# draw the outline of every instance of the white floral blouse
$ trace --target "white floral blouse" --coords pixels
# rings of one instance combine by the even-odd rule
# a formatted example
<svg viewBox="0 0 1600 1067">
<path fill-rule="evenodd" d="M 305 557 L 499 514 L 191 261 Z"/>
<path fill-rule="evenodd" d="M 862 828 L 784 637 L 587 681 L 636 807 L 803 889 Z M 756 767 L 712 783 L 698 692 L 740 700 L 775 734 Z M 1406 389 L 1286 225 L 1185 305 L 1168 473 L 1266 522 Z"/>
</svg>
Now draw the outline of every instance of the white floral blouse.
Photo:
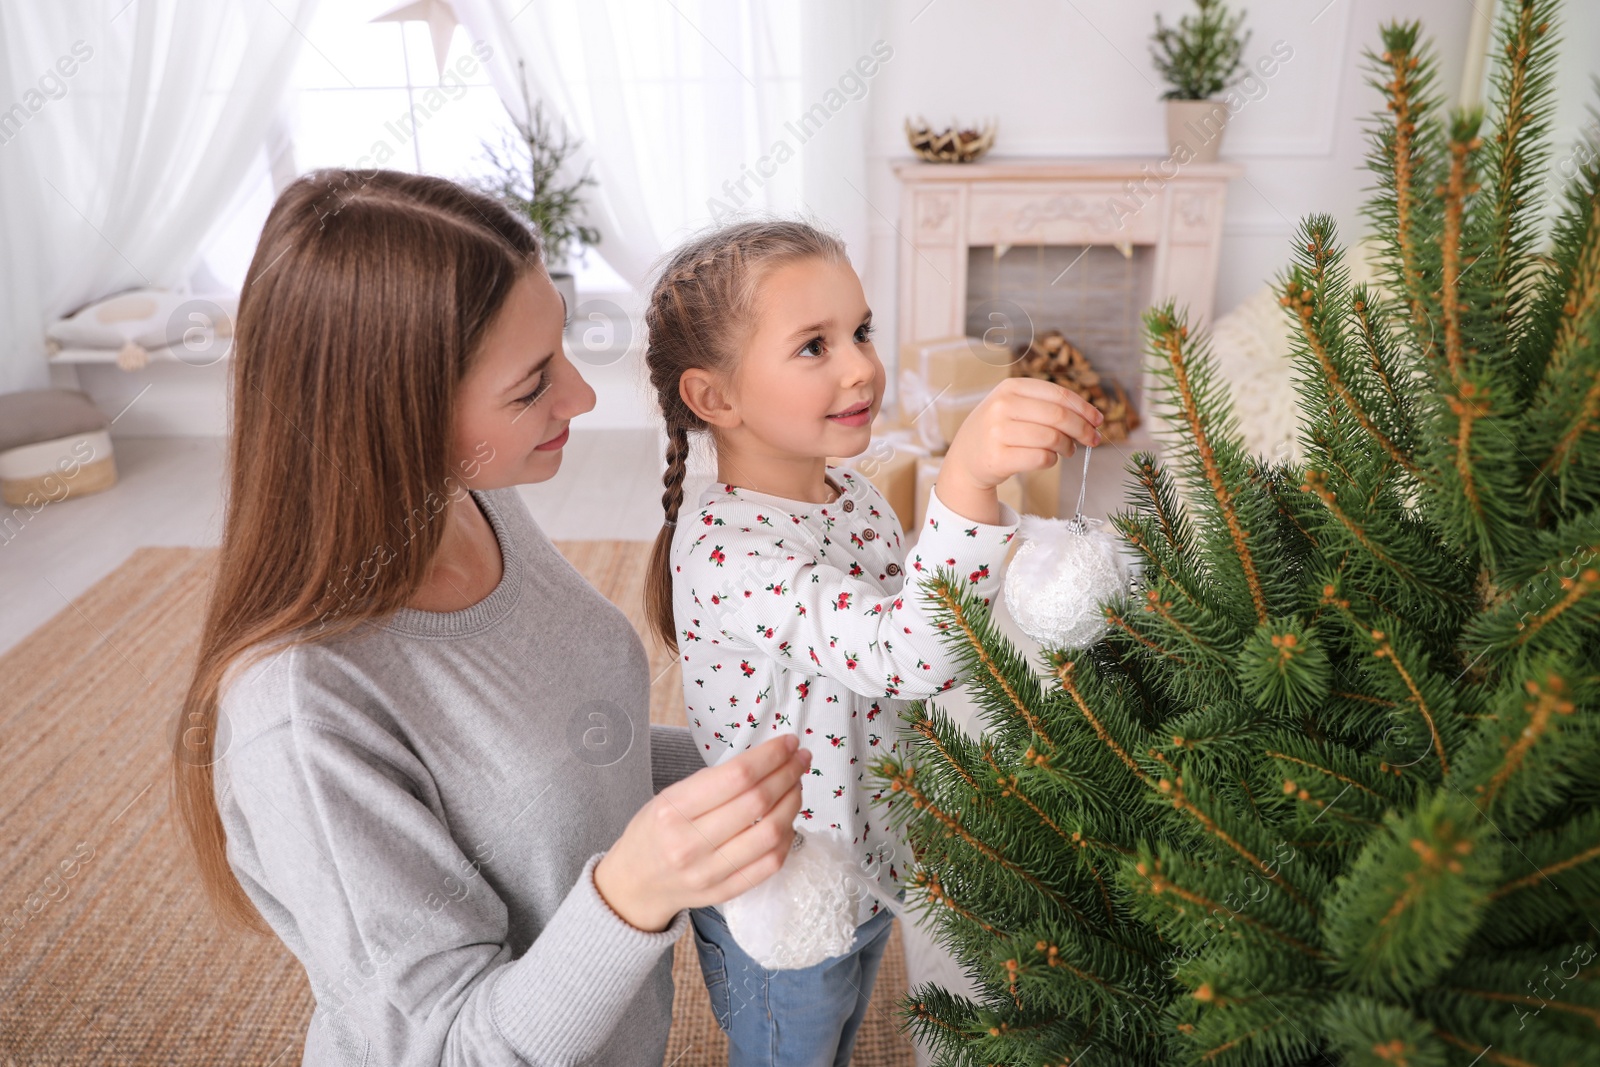
<svg viewBox="0 0 1600 1067">
<path fill-rule="evenodd" d="M 865 782 L 866 765 L 886 752 L 897 752 L 896 730 L 902 702 L 934 695 L 958 683 L 958 667 L 913 581 L 946 567 L 971 580 L 986 603 L 994 596 L 1018 517 L 1002 503 L 1001 525 L 973 523 L 952 512 L 932 493 L 920 538 L 907 554 L 896 515 L 868 479 L 845 468 L 827 470 L 840 495 L 833 503 L 813 505 L 714 482 L 701 496 L 697 511 L 683 510 L 672 548 L 674 615 L 682 663 L 686 713 L 707 765 L 715 765 L 779 733 L 795 732 L 814 757 L 796 826 L 832 832 L 858 849 L 862 872 L 893 896 L 905 864 L 904 845 L 869 803 L 882 795 Z M 877 913 L 878 902 L 865 898 L 857 922 Z"/>
</svg>

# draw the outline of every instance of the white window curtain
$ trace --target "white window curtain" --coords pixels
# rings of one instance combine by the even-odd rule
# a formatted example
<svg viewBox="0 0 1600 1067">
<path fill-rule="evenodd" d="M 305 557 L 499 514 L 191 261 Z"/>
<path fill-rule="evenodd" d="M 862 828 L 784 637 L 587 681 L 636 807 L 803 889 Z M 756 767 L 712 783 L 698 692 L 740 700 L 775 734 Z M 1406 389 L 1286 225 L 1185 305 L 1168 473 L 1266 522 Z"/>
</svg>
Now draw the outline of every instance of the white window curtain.
<svg viewBox="0 0 1600 1067">
<path fill-rule="evenodd" d="M 600 254 L 635 291 L 642 291 L 662 254 L 705 225 L 750 212 L 808 213 L 841 232 L 856 250 L 863 249 L 866 229 L 864 194 L 865 109 L 857 95 L 821 122 L 801 123 L 802 116 L 870 47 L 877 3 L 825 0 L 454 0 L 455 13 L 472 37 L 491 45 L 495 57 L 486 64 L 500 97 L 519 118 L 524 114 L 519 76 L 525 71 L 532 95 L 584 142 L 583 157 L 599 184 L 587 192 L 590 221 L 601 231 Z"/>
<path fill-rule="evenodd" d="M 186 287 L 198 249 L 263 150 L 317 0 L 89 0 L 82 2 L 7 4 L 0 8 L 0 322 L 0 392 L 42 387 L 49 382 L 42 332 L 51 320 L 83 304 L 134 286 Z"/>
</svg>

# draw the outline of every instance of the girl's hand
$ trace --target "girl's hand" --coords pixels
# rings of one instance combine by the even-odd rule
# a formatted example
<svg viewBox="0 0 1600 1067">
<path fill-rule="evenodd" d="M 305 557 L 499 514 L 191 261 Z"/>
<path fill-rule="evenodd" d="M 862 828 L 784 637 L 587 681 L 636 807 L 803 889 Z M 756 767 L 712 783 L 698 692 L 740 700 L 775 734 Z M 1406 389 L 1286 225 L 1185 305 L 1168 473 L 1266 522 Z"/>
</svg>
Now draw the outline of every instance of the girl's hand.
<svg viewBox="0 0 1600 1067">
<path fill-rule="evenodd" d="M 996 524 L 1000 514 L 995 488 L 1014 474 L 1051 467 L 1062 456 L 1072 456 L 1078 442 L 1091 447 L 1101 442 L 1097 429 L 1105 417 L 1088 400 L 1061 385 L 1038 379 L 1019 377 L 1005 380 L 995 387 L 962 423 L 942 463 L 936 485 L 940 500 L 955 512 L 977 522 Z"/>
<path fill-rule="evenodd" d="M 649 931 L 664 931 L 680 909 L 724 903 L 779 871 L 794 839 L 793 822 L 801 806 L 801 777 L 810 767 L 811 755 L 792 734 L 771 739 L 718 766 L 701 770 L 665 789 L 635 814 L 619 839 L 594 868 L 595 887 L 614 912 L 633 927 Z"/>
</svg>

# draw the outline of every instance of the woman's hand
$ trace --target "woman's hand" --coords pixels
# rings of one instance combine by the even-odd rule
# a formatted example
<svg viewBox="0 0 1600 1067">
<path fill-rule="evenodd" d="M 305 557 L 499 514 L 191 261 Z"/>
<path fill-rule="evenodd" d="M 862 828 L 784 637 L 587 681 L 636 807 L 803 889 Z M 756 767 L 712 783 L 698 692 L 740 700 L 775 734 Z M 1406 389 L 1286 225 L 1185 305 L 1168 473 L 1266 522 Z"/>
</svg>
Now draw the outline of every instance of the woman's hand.
<svg viewBox="0 0 1600 1067">
<path fill-rule="evenodd" d="M 723 903 L 779 871 L 793 840 L 793 821 L 801 806 L 801 777 L 810 767 L 811 755 L 792 734 L 771 739 L 718 766 L 699 771 L 662 791 L 635 814 L 619 839 L 593 869 L 596 889 L 616 914 L 637 929 L 663 931 L 681 909 Z"/>
<path fill-rule="evenodd" d="M 939 498 L 947 507 L 972 521 L 993 524 L 1001 517 L 995 488 L 1014 474 L 1051 467 L 1062 456 L 1072 456 L 1078 443 L 1093 447 L 1101 442 L 1097 429 L 1105 417 L 1089 401 L 1067 388 L 1048 381 L 1021 377 L 1007 379 L 994 388 L 962 423 L 944 458 L 936 484 Z"/>
</svg>

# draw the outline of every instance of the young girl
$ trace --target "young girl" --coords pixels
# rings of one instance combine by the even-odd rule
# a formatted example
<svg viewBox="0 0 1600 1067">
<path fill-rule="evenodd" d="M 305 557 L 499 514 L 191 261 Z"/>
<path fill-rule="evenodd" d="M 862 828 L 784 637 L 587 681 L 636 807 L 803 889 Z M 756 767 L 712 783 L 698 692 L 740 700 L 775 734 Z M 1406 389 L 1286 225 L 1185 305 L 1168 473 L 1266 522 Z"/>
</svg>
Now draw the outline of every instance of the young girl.
<svg viewBox="0 0 1600 1067">
<path fill-rule="evenodd" d="M 204 881 L 224 918 L 276 933 L 303 966 L 316 1001 L 304 1050 L 304 1067 L 597 1064 L 660 1067 L 671 1021 L 671 955 L 692 906 L 722 902 L 779 870 L 788 851 L 806 758 L 791 739 L 760 745 L 731 766 L 704 768 L 686 731 L 648 726 L 648 658 L 630 623 L 570 566 L 532 520 L 515 487 L 555 476 L 572 419 L 593 408 L 594 395 L 562 352 L 563 307 L 531 230 L 497 202 L 436 178 L 383 171 L 320 171 L 291 183 L 270 212 L 242 291 L 235 350 L 228 498 L 219 563 L 193 680 L 175 732 L 175 796 Z"/>
<path fill-rule="evenodd" d="M 770 737 L 796 733 L 813 756 L 796 825 L 843 841 L 887 900 L 898 895 L 902 857 L 865 784 L 866 763 L 898 747 L 893 735 L 902 702 L 950 689 L 959 674 L 916 583 L 943 566 L 971 580 L 986 601 L 996 588 L 1017 517 L 997 500 L 995 487 L 1016 472 L 1047 467 L 1079 443 L 1098 444 L 1099 413 L 1074 393 L 1050 383 L 1020 377 L 1001 384 L 966 420 L 947 452 L 916 545 L 903 548 L 898 518 L 866 479 L 824 460 L 864 452 L 883 396 L 885 371 L 873 347 L 871 312 L 840 241 L 801 222 L 754 222 L 715 231 L 674 254 L 647 306 L 647 362 L 668 432 L 664 527 L 656 541 L 648 589 L 650 617 L 660 637 L 681 653 L 687 715 L 705 762 L 716 766 Z M 847 1064 L 887 937 L 890 910 L 863 895 L 853 950 L 809 968 L 769 972 L 749 959 L 714 906 L 691 914 L 703 970 L 735 1065 Z M 708 432 L 716 448 L 717 480 L 687 509 L 682 487 L 692 431 Z"/>
</svg>

